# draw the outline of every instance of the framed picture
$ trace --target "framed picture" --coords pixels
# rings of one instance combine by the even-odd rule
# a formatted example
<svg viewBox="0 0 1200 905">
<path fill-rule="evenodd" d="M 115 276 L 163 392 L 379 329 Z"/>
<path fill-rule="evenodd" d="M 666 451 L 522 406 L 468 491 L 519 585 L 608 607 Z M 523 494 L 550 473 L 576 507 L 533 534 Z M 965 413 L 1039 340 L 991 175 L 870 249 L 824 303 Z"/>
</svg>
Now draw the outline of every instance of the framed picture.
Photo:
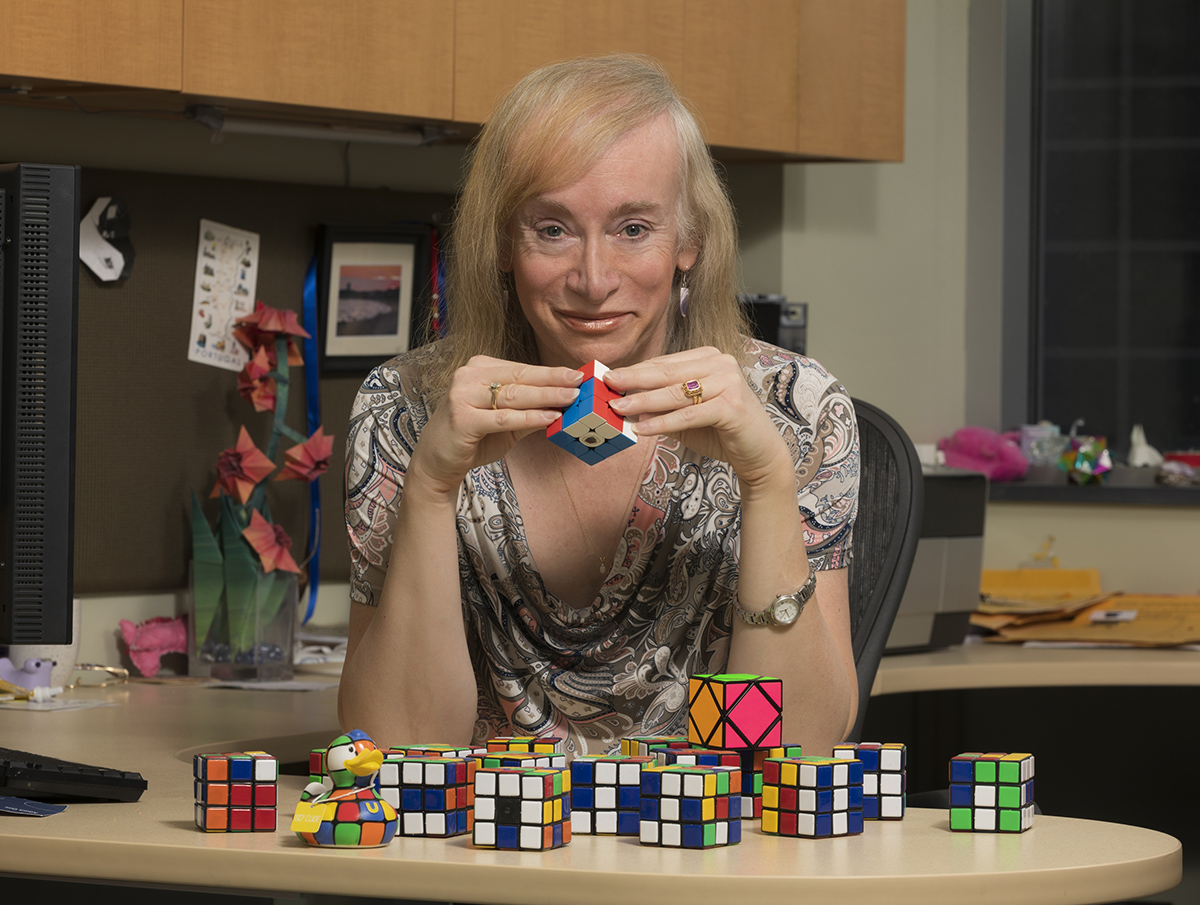
<svg viewBox="0 0 1200 905">
<path fill-rule="evenodd" d="M 429 310 L 431 263 L 431 227 L 419 224 L 406 224 L 398 226 L 322 226 L 320 233 L 320 266 L 318 270 L 318 320 L 322 334 L 321 346 L 321 370 L 352 370 L 365 372 L 380 363 L 425 341 Z"/>
</svg>

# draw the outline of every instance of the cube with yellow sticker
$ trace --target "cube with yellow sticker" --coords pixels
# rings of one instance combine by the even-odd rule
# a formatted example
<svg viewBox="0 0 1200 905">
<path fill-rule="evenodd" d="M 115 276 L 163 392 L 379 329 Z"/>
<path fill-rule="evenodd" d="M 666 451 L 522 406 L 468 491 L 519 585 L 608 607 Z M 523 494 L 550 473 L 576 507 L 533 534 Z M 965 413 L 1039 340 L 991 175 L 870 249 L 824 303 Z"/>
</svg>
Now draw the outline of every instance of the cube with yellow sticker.
<svg viewBox="0 0 1200 905">
<path fill-rule="evenodd" d="M 649 767 L 642 771 L 640 825 L 641 844 L 685 848 L 707 848 L 738 843 L 741 839 L 741 771 L 739 767 L 687 765 Z"/>
<path fill-rule="evenodd" d="M 796 757 L 792 758 L 769 758 L 764 761 L 762 777 L 762 831 L 769 834 L 815 838 L 858 834 L 863 831 L 863 765 L 859 760 L 831 758 Z"/>
<path fill-rule="evenodd" d="M 569 843 L 571 835 L 570 810 L 571 774 L 565 769 L 482 766 L 475 772 L 473 844 L 481 847 L 523 850 L 549 850 Z"/>
</svg>

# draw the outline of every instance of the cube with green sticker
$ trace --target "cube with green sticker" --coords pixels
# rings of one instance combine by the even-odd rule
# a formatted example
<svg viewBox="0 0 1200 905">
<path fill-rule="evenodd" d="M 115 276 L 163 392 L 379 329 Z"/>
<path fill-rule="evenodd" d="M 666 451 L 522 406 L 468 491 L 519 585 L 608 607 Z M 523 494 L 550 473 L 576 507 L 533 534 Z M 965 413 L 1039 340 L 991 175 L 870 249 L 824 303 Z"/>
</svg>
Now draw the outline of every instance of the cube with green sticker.
<svg viewBox="0 0 1200 905">
<path fill-rule="evenodd" d="M 1034 755 L 1026 753 L 991 753 L 969 752 L 953 757 L 950 762 L 950 828 L 955 831 L 1020 833 L 1032 827 L 1034 810 Z"/>
<path fill-rule="evenodd" d="M 690 765 L 676 765 L 643 768 L 641 776 L 640 842 L 645 845 L 700 849 L 735 844 L 741 842 L 741 767 Z"/>
<path fill-rule="evenodd" d="M 568 844 L 571 838 L 570 773 L 566 769 L 511 767 L 480 767 L 475 772 L 473 844 L 482 847 L 517 850 L 550 850 Z"/>
</svg>

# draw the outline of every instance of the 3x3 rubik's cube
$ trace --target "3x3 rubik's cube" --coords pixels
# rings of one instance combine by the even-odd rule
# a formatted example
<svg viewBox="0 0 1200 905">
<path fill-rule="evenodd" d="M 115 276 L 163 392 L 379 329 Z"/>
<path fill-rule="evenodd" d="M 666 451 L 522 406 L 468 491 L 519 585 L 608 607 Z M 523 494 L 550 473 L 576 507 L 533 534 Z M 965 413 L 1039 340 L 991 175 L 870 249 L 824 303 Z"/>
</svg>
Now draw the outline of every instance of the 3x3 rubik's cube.
<svg viewBox="0 0 1200 905">
<path fill-rule="evenodd" d="M 418 756 L 388 752 L 385 756 L 377 777 L 379 795 L 398 812 L 398 835 L 447 837 L 471 832 L 472 826 L 474 779 L 478 763 L 474 757 Z"/>
<path fill-rule="evenodd" d="M 949 817 L 951 831 L 1019 833 L 1032 827 L 1034 812 L 1034 756 L 1027 753 L 988 753 L 968 752 L 952 758 L 949 765 L 950 793 Z"/>
<path fill-rule="evenodd" d="M 473 843 L 478 846 L 518 850 L 549 850 L 567 844 L 571 837 L 571 772 L 565 769 L 533 769 L 506 767 L 480 767 L 475 774 Z"/>
<path fill-rule="evenodd" d="M 599 361 L 592 361 L 580 368 L 585 375 L 578 397 L 547 429 L 547 438 L 561 448 L 589 464 L 595 464 L 620 451 L 635 445 L 637 438 L 631 425 L 611 408 L 611 402 L 622 395 L 610 389 L 602 379 L 609 369 Z"/>
<path fill-rule="evenodd" d="M 832 752 L 833 758 L 846 759 L 856 759 L 862 763 L 863 773 L 863 811 L 865 819 L 903 819 L 906 808 L 906 783 L 907 751 L 903 744 L 895 743 L 861 742 L 835 745 Z"/>
<path fill-rule="evenodd" d="M 278 763 L 275 757 L 261 751 L 197 754 L 193 759 L 196 825 L 208 832 L 274 832 L 277 824 L 277 801 Z"/>
</svg>

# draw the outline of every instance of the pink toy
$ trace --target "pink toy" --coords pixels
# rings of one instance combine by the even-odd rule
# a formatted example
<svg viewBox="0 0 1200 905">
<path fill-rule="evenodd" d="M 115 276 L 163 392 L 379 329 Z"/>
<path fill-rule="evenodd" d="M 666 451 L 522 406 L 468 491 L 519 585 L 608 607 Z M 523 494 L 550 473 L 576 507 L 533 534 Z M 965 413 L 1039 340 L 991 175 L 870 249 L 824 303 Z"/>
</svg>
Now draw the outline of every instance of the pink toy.
<svg viewBox="0 0 1200 905">
<path fill-rule="evenodd" d="M 0 657 L 0 679 L 13 685 L 28 689 L 33 689 L 37 687 L 47 687 L 51 685 L 51 672 L 55 662 L 49 659 L 31 658 L 26 659 L 20 669 L 6 657 Z"/>
<path fill-rule="evenodd" d="M 1023 477 L 1028 468 L 1028 462 L 1021 452 L 1018 444 L 1008 435 L 1002 435 L 993 430 L 980 427 L 964 427 L 955 432 L 951 437 L 941 439 L 938 445 L 945 455 L 945 464 L 952 467 L 982 472 L 992 481 L 1010 481 Z"/>
<path fill-rule="evenodd" d="M 184 616 L 173 618 L 155 617 L 136 625 L 127 619 L 120 620 L 121 633 L 129 651 L 132 662 L 143 676 L 149 678 L 156 676 L 160 668 L 161 657 L 167 653 L 187 653 L 187 635 Z"/>
</svg>

